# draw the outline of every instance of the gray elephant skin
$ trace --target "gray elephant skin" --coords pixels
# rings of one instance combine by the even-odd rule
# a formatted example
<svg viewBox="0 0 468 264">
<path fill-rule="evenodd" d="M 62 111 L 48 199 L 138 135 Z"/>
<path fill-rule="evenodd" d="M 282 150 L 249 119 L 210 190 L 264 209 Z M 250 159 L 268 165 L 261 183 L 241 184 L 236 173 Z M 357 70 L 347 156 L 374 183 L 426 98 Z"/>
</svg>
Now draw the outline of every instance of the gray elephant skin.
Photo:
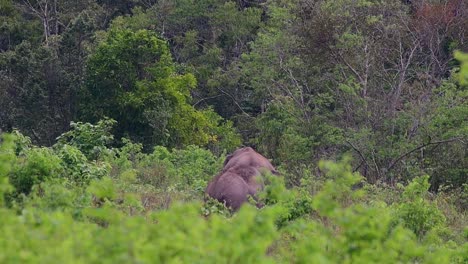
<svg viewBox="0 0 468 264">
<path fill-rule="evenodd" d="M 233 211 L 237 211 L 247 200 L 250 195 L 255 201 L 257 201 L 257 193 L 264 188 L 264 184 L 262 176 L 262 172 L 268 172 L 277 175 L 279 174 L 269 160 L 250 147 L 245 147 L 235 151 L 226 157 L 223 170 L 215 177 L 209 183 L 205 191 L 206 195 L 215 199 L 224 204 Z M 257 202 L 258 207 L 263 207 L 261 203 Z"/>
</svg>

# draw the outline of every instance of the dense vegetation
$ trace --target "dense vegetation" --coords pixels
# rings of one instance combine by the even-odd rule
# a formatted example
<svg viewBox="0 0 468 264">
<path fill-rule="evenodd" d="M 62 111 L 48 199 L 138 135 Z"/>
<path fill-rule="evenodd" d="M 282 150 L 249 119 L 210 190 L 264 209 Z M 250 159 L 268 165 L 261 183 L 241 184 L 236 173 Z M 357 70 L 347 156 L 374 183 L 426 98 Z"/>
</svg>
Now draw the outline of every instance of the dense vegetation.
<svg viewBox="0 0 468 264">
<path fill-rule="evenodd" d="M 131 262 L 156 263 L 256 263 L 260 262 L 331 263 L 466 263 L 468 259 L 468 157 L 468 38 L 468 4 L 465 0 L 401 1 L 338 0 L 201 1 L 117 0 L 0 0 L 0 132 L 0 221 L 0 263 L 126 263 Z M 206 183 L 220 171 L 225 155 L 241 145 L 251 145 L 274 162 L 283 176 L 263 175 L 270 182 L 260 197 L 266 206 L 260 209 L 247 205 L 234 215 L 216 201 L 202 202 Z"/>
</svg>

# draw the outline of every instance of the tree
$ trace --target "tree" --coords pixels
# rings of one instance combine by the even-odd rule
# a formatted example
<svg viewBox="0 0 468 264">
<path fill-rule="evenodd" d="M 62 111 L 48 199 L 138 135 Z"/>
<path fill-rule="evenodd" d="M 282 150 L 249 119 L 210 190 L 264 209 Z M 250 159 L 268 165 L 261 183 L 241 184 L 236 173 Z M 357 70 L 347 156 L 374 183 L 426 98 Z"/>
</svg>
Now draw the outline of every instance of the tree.
<svg viewBox="0 0 468 264">
<path fill-rule="evenodd" d="M 116 138 L 127 137 L 137 142 L 145 143 L 146 148 L 156 145 L 179 146 L 189 144 L 204 145 L 219 140 L 216 131 L 220 120 L 209 110 L 197 110 L 189 104 L 191 98 L 190 92 L 196 85 L 196 80 L 192 74 L 178 74 L 166 42 L 158 38 L 155 33 L 145 30 L 134 31 L 122 29 L 114 29 L 109 31 L 105 40 L 98 45 L 95 53 L 91 55 L 87 63 L 85 86 L 80 99 L 83 103 L 80 108 L 82 118 L 94 122 L 105 117 L 114 118 L 118 123 L 116 130 Z"/>
<path fill-rule="evenodd" d="M 183 0 L 175 1 L 159 1 L 148 9 L 134 8 L 132 16 L 119 17 L 113 20 L 111 28 L 123 28 L 136 30 L 143 29 L 153 30 L 159 33 L 162 38 L 167 39 L 175 61 L 195 75 L 198 84 L 197 88 L 191 92 L 198 106 L 214 106 L 215 110 L 223 116 L 228 118 L 232 116 L 232 111 L 226 110 L 226 106 L 236 102 L 237 95 L 232 91 L 228 91 L 221 86 L 213 86 L 212 83 L 217 83 L 217 75 L 228 68 L 230 64 L 239 60 L 241 55 L 250 49 L 248 43 L 255 39 L 257 32 L 262 25 L 262 10 L 259 6 L 250 0 L 248 4 L 241 1 L 221 1 L 205 0 L 199 1 Z M 239 107 L 234 110 L 239 111 Z"/>
<path fill-rule="evenodd" d="M 443 79 L 449 76 L 450 65 L 454 65 L 451 50 L 454 46 L 449 44 L 465 45 L 462 23 L 463 11 L 458 11 L 457 15 L 442 25 L 454 25 L 449 34 L 446 28 L 437 23 L 429 23 L 423 27 L 441 41 L 427 45 L 426 36 L 418 23 L 419 18 L 401 2 L 349 1 L 324 1 L 272 1 L 267 5 L 265 26 L 260 29 L 248 52 L 209 81 L 213 87 L 219 87 L 234 98 L 235 105 L 222 111 L 239 112 L 237 126 L 248 125 L 241 128 L 246 136 L 268 155 L 293 170 L 325 156 L 333 158 L 349 150 L 355 154 L 355 169 L 360 171 L 370 182 L 384 182 L 394 183 L 411 179 L 422 169 L 434 177 L 440 178 L 435 171 L 429 172 L 432 165 L 424 164 L 414 151 L 424 149 L 427 158 L 428 150 L 437 145 L 453 150 L 463 148 L 462 141 L 452 139 L 459 138 L 461 133 L 459 120 L 450 125 L 450 130 L 458 130 L 458 135 L 452 138 L 443 136 L 440 130 L 431 135 L 432 140 L 427 140 L 428 128 L 436 112 L 442 112 L 438 105 L 452 102 L 457 106 L 448 112 L 460 111 L 459 102 L 453 96 L 443 99 L 435 92 Z M 437 165 L 439 173 L 453 159 L 459 161 L 464 152 L 449 151 L 448 156 L 441 161 L 444 165 Z M 433 67 L 438 60 L 441 67 Z"/>
<path fill-rule="evenodd" d="M 0 50 L 5 51 L 0 54 L 0 122 L 0 129 L 7 131 L 17 128 L 32 138 L 35 143 L 42 145 L 51 145 L 55 142 L 55 138 L 68 129 L 70 121 L 76 118 L 76 94 L 82 82 L 84 61 L 92 44 L 91 40 L 94 36 L 94 32 L 102 28 L 102 19 L 106 16 L 105 11 L 92 0 L 69 1 L 53 0 L 28 0 L 14 1 L 2 0 L 0 4 L 0 15 L 3 21 L 0 30 Z"/>
<path fill-rule="evenodd" d="M 2 0 L 0 3 L 0 20 L 3 22 L 0 26 L 0 51 L 6 51 L 14 49 L 15 46 L 26 40 L 33 42 L 39 42 L 41 37 L 41 29 L 39 21 L 36 19 L 27 19 L 15 6 L 11 0 Z"/>
<path fill-rule="evenodd" d="M 9 131 L 13 128 L 17 128 L 32 138 L 36 142 L 42 145 L 52 145 L 56 137 L 66 130 L 71 119 L 69 106 L 70 102 L 70 90 L 73 85 L 65 72 L 62 64 L 58 57 L 55 49 L 40 45 L 35 47 L 29 42 L 25 41 L 18 45 L 13 50 L 0 54 L 0 109 L 0 128 Z"/>
</svg>

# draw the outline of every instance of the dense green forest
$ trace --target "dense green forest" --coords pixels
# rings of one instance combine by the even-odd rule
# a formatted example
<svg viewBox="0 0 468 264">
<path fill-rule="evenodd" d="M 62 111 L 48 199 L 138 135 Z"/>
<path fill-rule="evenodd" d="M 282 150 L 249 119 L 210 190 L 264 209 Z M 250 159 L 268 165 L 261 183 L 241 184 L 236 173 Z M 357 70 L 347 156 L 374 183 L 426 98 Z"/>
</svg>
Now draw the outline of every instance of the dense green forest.
<svg viewBox="0 0 468 264">
<path fill-rule="evenodd" d="M 154 0 L 0 0 L 0 263 L 468 263 L 468 1 L 464 0 Z M 221 170 L 227 154 L 242 146 L 251 146 L 271 160 L 282 176 L 263 175 L 268 184 L 259 197 L 266 206 L 258 210 L 251 202 L 235 213 L 213 200 L 203 201 L 206 184 Z"/>
</svg>

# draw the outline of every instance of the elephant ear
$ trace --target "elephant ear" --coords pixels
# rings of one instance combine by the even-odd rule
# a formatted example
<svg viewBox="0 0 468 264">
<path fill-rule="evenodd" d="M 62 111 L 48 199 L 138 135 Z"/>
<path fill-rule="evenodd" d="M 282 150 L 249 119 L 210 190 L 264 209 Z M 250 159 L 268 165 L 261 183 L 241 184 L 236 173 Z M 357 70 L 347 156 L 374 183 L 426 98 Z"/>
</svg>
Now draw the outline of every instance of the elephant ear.
<svg viewBox="0 0 468 264">
<path fill-rule="evenodd" d="M 234 155 L 230 154 L 228 155 L 227 155 L 223 165 L 223 167 L 226 166 L 226 165 L 230 160 L 233 156 Z"/>
</svg>

